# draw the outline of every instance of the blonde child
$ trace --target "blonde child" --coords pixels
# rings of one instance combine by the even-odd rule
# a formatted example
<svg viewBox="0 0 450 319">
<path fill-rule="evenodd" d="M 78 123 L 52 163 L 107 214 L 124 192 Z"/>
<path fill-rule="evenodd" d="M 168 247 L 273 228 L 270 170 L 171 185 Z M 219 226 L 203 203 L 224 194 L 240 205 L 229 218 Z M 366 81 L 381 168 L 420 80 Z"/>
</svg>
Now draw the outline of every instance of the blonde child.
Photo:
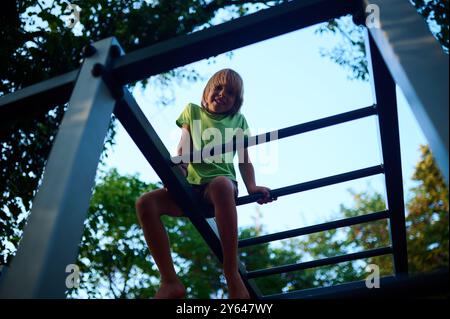
<svg viewBox="0 0 450 319">
<path fill-rule="evenodd" d="M 225 154 L 215 161 L 193 162 L 182 166 L 188 182 L 193 187 L 194 191 L 201 195 L 206 202 L 213 205 L 216 220 L 222 245 L 224 274 L 227 282 L 229 298 L 238 299 L 249 299 L 249 294 L 238 272 L 237 245 L 238 236 L 237 231 L 237 219 L 236 200 L 238 191 L 235 172 L 231 152 L 231 158 Z M 226 130 L 242 129 L 244 133 L 249 134 L 248 126 L 244 116 L 239 112 L 243 101 L 243 81 L 238 73 L 230 69 L 225 69 L 219 71 L 212 76 L 205 87 L 202 98 L 201 107 L 191 103 L 184 110 L 175 123 L 182 129 L 181 139 L 177 151 L 179 155 L 190 153 L 192 145 L 195 149 L 201 149 L 208 145 L 208 139 L 219 136 L 220 141 L 216 141 L 219 145 L 230 141 L 225 138 L 230 136 Z M 154 298 L 166 299 L 171 298 L 183 298 L 185 294 L 185 288 L 176 274 L 171 256 L 168 237 L 160 218 L 164 214 L 180 218 L 184 214 L 175 202 L 167 189 L 163 188 L 142 195 L 136 202 L 137 213 L 147 244 L 161 274 L 161 285 Z M 262 193 L 263 197 L 257 203 L 262 204 L 272 201 L 269 188 L 256 185 L 254 169 L 248 155 L 247 149 L 238 152 L 239 156 L 239 170 L 249 194 Z"/>
</svg>

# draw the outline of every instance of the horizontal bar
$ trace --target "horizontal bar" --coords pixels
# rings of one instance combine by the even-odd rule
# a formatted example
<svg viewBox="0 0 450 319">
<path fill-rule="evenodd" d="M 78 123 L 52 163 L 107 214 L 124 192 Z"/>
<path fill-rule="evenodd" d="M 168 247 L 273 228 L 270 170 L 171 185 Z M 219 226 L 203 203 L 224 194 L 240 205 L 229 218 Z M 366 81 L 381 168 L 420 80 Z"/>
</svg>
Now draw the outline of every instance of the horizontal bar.
<svg viewBox="0 0 450 319">
<path fill-rule="evenodd" d="M 0 98 L 0 110 L 4 111 L 8 107 L 14 107 L 18 103 L 24 103 L 28 101 L 34 101 L 33 98 L 38 95 L 50 97 L 57 97 L 61 94 L 61 90 L 70 89 L 68 95 L 66 95 L 67 99 L 69 98 L 79 72 L 79 69 L 75 70 L 29 86 L 14 92 L 5 95 Z"/>
<path fill-rule="evenodd" d="M 276 198 L 296 193 L 340 183 L 352 180 L 370 176 L 383 173 L 384 171 L 382 164 L 374 166 L 349 172 L 336 175 L 307 182 L 297 184 L 272 190 L 270 191 L 270 195 L 272 198 Z M 242 205 L 254 202 L 263 197 L 263 195 L 259 193 L 249 195 L 240 197 L 236 200 L 236 205 Z"/>
<path fill-rule="evenodd" d="M 119 58 L 114 68 L 114 72 L 123 85 L 141 80 L 205 58 L 213 56 L 277 36 L 356 11 L 358 0 L 300 0 L 278 5 L 272 8 L 264 10 L 197 32 L 171 39 L 130 53 L 123 57 Z"/>
<path fill-rule="evenodd" d="M 247 278 L 254 278 L 295 271 L 307 269 L 340 263 L 360 259 L 389 254 L 393 253 L 392 247 L 385 247 L 354 253 L 333 257 L 301 263 L 287 265 L 265 269 L 247 272 Z"/>
<path fill-rule="evenodd" d="M 359 119 L 377 114 L 377 110 L 376 105 L 370 106 L 347 112 L 300 124 L 278 130 L 265 133 L 250 137 L 244 141 L 243 146 L 244 148 L 278 140 L 300 134 L 319 129 Z M 214 153 L 214 147 L 209 155 L 201 151 L 195 151 L 188 155 L 171 157 L 172 163 L 179 163 L 186 160 L 189 156 L 189 161 L 193 161 L 193 159 L 206 159 L 214 156 L 221 155 L 218 153 Z M 235 140 L 221 146 L 222 153 L 226 153 L 231 151 L 235 151 L 239 148 Z"/>
<path fill-rule="evenodd" d="M 368 289 L 365 280 L 352 282 L 326 287 L 311 288 L 283 293 L 263 296 L 263 299 L 319 299 L 324 298 L 328 299 L 355 298 L 370 298 L 379 297 L 383 298 L 428 297 L 432 297 L 440 295 L 444 296 L 449 294 L 449 287 L 448 283 L 449 277 L 449 273 L 448 268 L 428 273 L 423 273 L 412 276 L 401 275 L 395 276 L 388 276 L 380 278 L 379 288 L 375 289 Z"/>
<path fill-rule="evenodd" d="M 44 110 L 56 105 L 65 103 L 69 100 L 79 72 L 79 69 L 38 83 L 24 88 L 12 93 L 0 97 L 0 127 L 4 127 L 7 124 L 12 123 L 14 119 L 23 117 L 25 113 L 27 117 L 32 118 L 34 114 L 38 114 Z"/>
<path fill-rule="evenodd" d="M 311 288 L 269 295 L 264 296 L 262 299 L 308 299 L 312 298 L 315 299 L 326 298 L 330 298 L 334 299 L 336 298 L 355 297 L 360 295 L 365 289 L 366 291 L 373 290 L 379 290 L 377 289 L 368 289 L 366 285 L 366 281 L 355 281 L 336 285 L 324 287 Z M 385 286 L 386 280 L 390 280 L 395 279 L 394 275 L 380 278 L 380 288 Z"/>
<path fill-rule="evenodd" d="M 387 218 L 389 218 L 389 211 L 384 211 L 378 212 L 339 220 L 306 227 L 285 231 L 267 235 L 251 238 L 239 240 L 239 248 L 242 248 L 288 238 L 296 237 L 329 230 L 370 222 Z"/>
</svg>

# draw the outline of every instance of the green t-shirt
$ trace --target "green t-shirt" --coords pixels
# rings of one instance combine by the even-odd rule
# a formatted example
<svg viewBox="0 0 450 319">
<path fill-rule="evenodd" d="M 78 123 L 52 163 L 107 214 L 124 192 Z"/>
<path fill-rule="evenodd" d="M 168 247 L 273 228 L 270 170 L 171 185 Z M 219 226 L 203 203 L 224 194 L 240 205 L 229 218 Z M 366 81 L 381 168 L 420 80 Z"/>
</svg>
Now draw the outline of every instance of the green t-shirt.
<svg viewBox="0 0 450 319">
<path fill-rule="evenodd" d="M 175 122 L 180 128 L 184 124 L 189 125 L 192 142 L 194 150 L 193 151 L 207 148 L 211 148 L 215 145 L 220 145 L 230 142 L 236 134 L 238 139 L 244 136 L 250 136 L 250 131 L 245 117 L 239 112 L 233 115 L 214 114 L 195 104 L 189 103 Z M 191 184 L 200 185 L 208 182 L 218 176 L 225 176 L 236 182 L 236 175 L 233 162 L 235 152 L 229 152 L 227 153 L 203 160 L 202 162 L 198 159 L 188 164 L 188 170 L 187 181 Z"/>
</svg>

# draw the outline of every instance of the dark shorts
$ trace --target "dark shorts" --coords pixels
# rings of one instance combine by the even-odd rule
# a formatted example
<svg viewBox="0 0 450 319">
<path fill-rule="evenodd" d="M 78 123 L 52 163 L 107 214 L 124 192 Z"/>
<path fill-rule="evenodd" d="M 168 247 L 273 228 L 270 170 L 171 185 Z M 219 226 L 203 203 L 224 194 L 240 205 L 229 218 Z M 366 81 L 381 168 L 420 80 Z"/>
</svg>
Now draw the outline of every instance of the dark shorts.
<svg viewBox="0 0 450 319">
<path fill-rule="evenodd" d="M 210 201 L 206 196 L 205 191 L 209 183 L 204 183 L 206 184 L 197 185 L 191 184 L 192 188 L 194 192 L 197 196 L 202 205 L 205 209 L 203 210 L 204 212 L 204 216 L 207 218 L 211 218 L 215 216 L 214 207 L 212 203 Z M 238 197 L 238 185 L 236 181 L 231 180 L 233 183 L 235 187 L 235 199 L 239 198 Z"/>
</svg>

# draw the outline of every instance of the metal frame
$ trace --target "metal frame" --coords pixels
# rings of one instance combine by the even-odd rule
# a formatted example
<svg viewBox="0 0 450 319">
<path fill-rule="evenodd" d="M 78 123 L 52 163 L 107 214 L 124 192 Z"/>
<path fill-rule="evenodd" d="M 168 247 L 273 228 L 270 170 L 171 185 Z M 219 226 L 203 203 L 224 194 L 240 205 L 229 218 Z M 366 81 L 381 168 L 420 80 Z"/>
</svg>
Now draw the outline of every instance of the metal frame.
<svg viewBox="0 0 450 319">
<path fill-rule="evenodd" d="M 448 186 L 449 184 L 449 79 L 449 56 L 444 54 L 440 45 L 430 32 L 426 23 L 409 1 L 399 0 L 364 0 L 364 5 L 375 4 L 380 8 L 380 28 L 369 28 L 370 33 L 395 83 L 401 88 L 430 146 L 437 163 Z"/>
<path fill-rule="evenodd" d="M 2 282 L 0 296 L 10 298 L 43 298 L 62 297 L 64 290 L 65 266 L 76 260 L 76 253 L 89 200 L 95 173 L 111 114 L 115 113 L 141 151 L 168 188 L 177 195 L 175 199 L 199 231 L 217 257 L 222 260 L 221 246 L 214 220 L 201 217 L 202 206 L 198 203 L 185 180 L 174 166 L 170 155 L 133 98 L 123 85 L 211 56 L 254 43 L 349 13 L 361 16 L 363 1 L 310 0 L 295 1 L 253 14 L 209 29 L 173 39 L 124 55 L 113 37 L 94 43 L 97 53 L 87 58 L 80 69 L 40 83 L 0 98 L 0 132 L 15 117 L 29 112 L 29 105 L 53 105 L 66 102 L 74 87 L 69 104 L 47 164 L 42 185 L 34 201 L 30 219 L 19 250 Z M 374 39 L 369 39 L 369 48 L 374 65 L 373 84 L 378 105 L 295 126 L 278 131 L 281 138 L 360 118 L 378 113 L 383 151 L 384 166 L 376 166 L 274 190 L 272 196 L 281 196 L 375 174 L 385 173 L 389 210 L 367 215 L 240 241 L 238 246 L 243 247 L 304 234 L 386 218 L 390 219 L 392 246 L 304 263 L 248 272 L 240 265 L 240 272 L 253 298 L 263 297 L 251 278 L 392 253 L 397 276 L 407 274 L 406 243 L 397 117 L 395 99 L 395 84 L 391 76 L 399 82 L 417 115 L 422 111 L 428 115 L 424 120 L 433 151 L 437 150 L 437 160 L 448 181 L 448 117 L 442 114 L 448 114 L 448 73 L 442 77 L 445 72 L 441 65 L 448 65 L 448 59 L 433 60 L 430 55 L 419 63 L 421 67 L 438 66 L 438 75 L 431 78 L 442 80 L 432 96 L 423 93 L 428 86 L 425 81 L 417 81 L 419 74 L 409 61 L 404 65 L 394 58 L 395 54 L 407 59 L 409 53 L 398 48 L 399 40 L 392 36 L 400 26 L 394 22 L 394 27 L 382 24 L 389 31 L 384 35 L 384 29 L 370 31 Z M 399 0 L 380 1 L 384 15 L 390 8 L 404 6 Z M 268 133 L 248 139 L 245 146 L 250 146 L 273 139 L 259 138 L 272 135 Z M 410 7 L 407 15 L 422 33 L 424 28 L 418 25 L 416 13 Z M 239 198 L 238 205 L 256 201 L 260 196 L 252 195 Z M 387 21 L 402 14 L 394 10 L 393 15 L 381 20 Z M 425 45 L 419 49 L 421 53 L 430 47 Z M 439 102 L 436 108 L 434 102 L 437 94 Z M 289 297 L 284 293 L 275 297 Z M 446 173 L 442 166 L 447 162 Z"/>
</svg>

